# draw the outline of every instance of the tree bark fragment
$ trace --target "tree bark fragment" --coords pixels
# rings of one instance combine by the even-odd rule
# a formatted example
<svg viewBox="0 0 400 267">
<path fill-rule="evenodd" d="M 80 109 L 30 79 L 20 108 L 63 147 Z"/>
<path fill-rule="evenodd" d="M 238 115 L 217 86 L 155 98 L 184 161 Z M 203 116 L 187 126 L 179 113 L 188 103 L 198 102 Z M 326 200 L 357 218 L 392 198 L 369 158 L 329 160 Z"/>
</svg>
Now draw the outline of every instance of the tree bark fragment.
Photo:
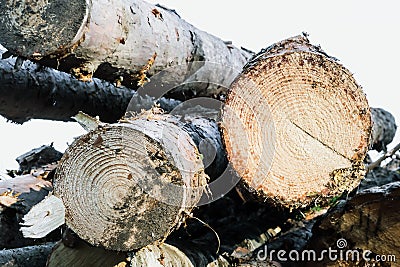
<svg viewBox="0 0 400 267">
<path fill-rule="evenodd" d="M 22 234 L 19 230 L 19 225 L 22 221 L 22 217 L 31 209 L 31 207 L 40 202 L 47 196 L 52 189 L 51 183 L 35 177 L 31 175 L 23 175 L 25 176 L 20 176 L 10 179 L 0 181 L 0 248 L 12 248 L 30 245 L 40 242 L 40 240 L 36 240 L 24 238 Z M 47 237 L 51 239 L 58 235 L 58 234 L 54 233 Z"/>
<path fill-rule="evenodd" d="M 140 112 L 140 108 L 150 108 L 157 100 L 147 96 L 141 96 L 132 90 L 122 86 L 117 87 L 111 83 L 96 79 L 90 82 L 82 82 L 65 73 L 27 61 L 25 61 L 19 68 L 15 70 L 16 58 L 9 58 L 0 60 L 0 115 L 10 120 L 18 123 L 22 123 L 32 119 L 45 119 L 65 121 L 70 121 L 72 116 L 76 115 L 80 111 L 88 114 L 92 116 L 99 116 L 102 121 L 107 122 L 115 122 L 123 116 L 127 110 L 128 105 L 130 110 Z M 158 100 L 162 108 L 166 110 L 170 110 L 180 102 L 163 98 Z M 6 50 L 0 49 L 1 54 Z"/>
</svg>

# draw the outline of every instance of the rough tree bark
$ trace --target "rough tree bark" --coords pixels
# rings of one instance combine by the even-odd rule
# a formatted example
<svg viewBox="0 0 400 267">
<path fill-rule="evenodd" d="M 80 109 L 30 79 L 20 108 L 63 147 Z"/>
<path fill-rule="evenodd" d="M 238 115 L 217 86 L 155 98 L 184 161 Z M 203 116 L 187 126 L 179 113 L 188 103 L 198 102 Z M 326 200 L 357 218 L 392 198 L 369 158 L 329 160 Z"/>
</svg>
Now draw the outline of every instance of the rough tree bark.
<svg viewBox="0 0 400 267">
<path fill-rule="evenodd" d="M 99 116 L 102 121 L 107 122 L 115 122 L 124 115 L 131 100 L 130 110 L 138 110 L 132 103 L 140 103 L 142 108 L 150 106 L 155 100 L 149 97 L 141 96 L 136 93 L 132 90 L 122 86 L 117 87 L 110 83 L 98 79 L 94 79 L 90 82 L 83 82 L 73 78 L 71 75 L 51 69 L 29 61 L 25 61 L 21 66 L 15 69 L 17 60 L 14 58 L 0 59 L 0 114 L 6 118 L 18 123 L 22 123 L 31 119 L 46 119 L 68 121 L 80 111 L 82 111 L 92 116 Z M 163 98 L 158 101 L 163 109 L 170 110 L 177 104 L 176 101 Z M 0 54 L 6 51 L 0 49 Z"/>
<path fill-rule="evenodd" d="M 210 75 L 214 78 L 213 83 L 228 84 L 236 75 L 235 70 L 239 72 L 251 54 L 247 49 L 239 49 L 209 34 L 199 30 L 183 20 L 174 12 L 164 7 L 152 5 L 140 0 L 136 1 L 119 0 L 111 1 L 98 0 L 92 1 L 80 0 L 66 5 L 63 0 L 26 2 L 22 1 L 0 1 L 2 13 L 0 19 L 0 42 L 15 55 L 19 55 L 63 71 L 72 73 L 81 80 L 90 80 L 92 76 L 113 82 L 120 81 L 124 85 L 134 88 L 142 86 L 152 75 L 168 68 L 167 75 L 163 75 L 162 83 L 178 85 L 185 81 L 203 81 L 203 83 L 180 88 L 176 97 L 184 98 L 193 95 L 217 96 L 227 88 L 210 84 Z M 223 75 L 210 69 L 206 64 L 196 61 L 205 61 L 224 66 Z"/>
<path fill-rule="evenodd" d="M 33 170 L 36 170 L 48 164 L 56 163 L 59 159 L 60 160 L 63 154 L 55 149 L 54 150 L 53 143 L 49 145 L 43 145 L 40 147 L 36 148 L 17 157 L 16 160 L 19 165 L 19 171 L 23 173 L 29 173 Z"/>
<path fill-rule="evenodd" d="M 54 181 L 54 194 L 62 199 L 66 210 L 66 224 L 83 239 L 94 245 L 101 246 L 108 249 L 127 251 L 143 247 L 157 240 L 165 239 L 174 227 L 182 221 L 182 217 L 196 205 L 203 193 L 207 180 L 201 156 L 190 133 L 195 131 L 199 133 L 216 132 L 217 124 L 211 120 L 204 121 L 195 127 L 186 127 L 179 117 L 159 114 L 153 109 L 134 118 L 124 118 L 118 124 L 106 125 L 100 124 L 97 128 L 75 141 L 64 154 L 56 173 Z M 209 140 L 214 147 L 222 147 L 222 142 L 218 138 Z M 221 154 L 217 153 L 216 162 Z"/>
<path fill-rule="evenodd" d="M 313 249 L 318 252 L 329 247 L 337 249 L 337 242 L 341 237 L 346 240 L 346 246 L 341 248 L 348 251 L 357 250 L 359 257 L 352 260 L 351 254 L 348 259 L 343 258 L 338 261 L 328 261 L 321 263 L 321 266 L 348 266 L 365 266 L 362 264 L 379 264 L 374 258 L 377 255 L 394 255 L 397 262 L 400 257 L 400 234 L 399 230 L 400 224 L 400 182 L 396 182 L 378 187 L 374 187 L 364 190 L 348 201 L 342 201 L 329 212 L 322 220 L 317 223 L 313 229 L 313 236 L 309 243 L 308 249 Z M 392 256 L 391 260 L 386 257 L 386 263 L 382 260 L 381 264 L 389 264 L 376 266 L 397 266 Z M 370 251 L 372 252 L 364 255 L 372 260 L 366 263 L 362 256 L 364 251 Z"/>
<path fill-rule="evenodd" d="M 0 250 L 0 266 L 9 267 L 33 267 L 31 266 L 40 267 L 46 265 L 47 257 L 51 252 L 55 245 L 55 243 L 48 243 L 44 244 L 19 248 L 4 250 Z"/>
<path fill-rule="evenodd" d="M 394 116 L 389 112 L 381 108 L 371 108 L 371 112 L 373 124 L 372 133 L 372 148 L 380 152 L 382 151 L 387 152 L 387 145 L 391 143 L 395 135 L 397 128 Z"/>
<path fill-rule="evenodd" d="M 277 43 L 262 51 L 249 61 L 240 77 L 232 84 L 224 110 L 223 119 L 223 134 L 230 162 L 250 189 L 256 190 L 261 197 L 271 199 L 286 206 L 298 207 L 310 204 L 316 200 L 325 201 L 345 191 L 350 191 L 357 186 L 364 174 L 363 160 L 368 149 L 371 129 L 371 119 L 370 110 L 365 96 L 349 71 L 317 47 L 310 44 L 306 36 L 297 36 Z"/>
</svg>

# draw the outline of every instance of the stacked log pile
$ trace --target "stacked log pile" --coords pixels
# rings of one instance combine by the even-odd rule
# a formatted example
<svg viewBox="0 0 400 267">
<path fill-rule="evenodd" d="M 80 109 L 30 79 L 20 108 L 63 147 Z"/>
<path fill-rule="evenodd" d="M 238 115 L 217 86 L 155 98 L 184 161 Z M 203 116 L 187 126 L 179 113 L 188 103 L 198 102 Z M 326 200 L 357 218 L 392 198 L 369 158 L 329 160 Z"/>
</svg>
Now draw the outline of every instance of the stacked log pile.
<svg viewBox="0 0 400 267">
<path fill-rule="evenodd" d="M 263 258 L 259 256 L 269 250 L 318 251 L 345 237 L 348 249 L 371 250 L 373 255 L 394 254 L 400 249 L 398 238 L 398 174 L 380 165 L 383 159 L 365 167 L 364 160 L 370 148 L 386 152 L 385 157 L 392 157 L 397 149 L 387 152 L 387 145 L 392 141 L 396 128 L 393 116 L 382 109 L 371 109 L 361 88 L 347 69 L 318 46 L 312 45 L 305 34 L 277 42 L 256 54 L 201 31 L 184 21 L 172 10 L 140 1 L 73 1 L 67 6 L 62 0 L 42 1 L 0 1 L 0 41 L 7 49 L 0 62 L 1 104 L 0 113 L 9 119 L 21 123 L 34 117 L 68 121 L 72 117 L 89 132 L 77 138 L 62 155 L 47 147 L 38 148 L 18 158 L 21 176 L 0 180 L 1 245 L 0 262 L 5 266 L 65 266 L 284 266 L 315 264 L 315 261 L 283 260 L 278 256 Z M 325 257 L 320 266 L 359 266 L 347 260 L 327 261 Z M 386 179 L 377 178 L 382 172 Z"/>
</svg>

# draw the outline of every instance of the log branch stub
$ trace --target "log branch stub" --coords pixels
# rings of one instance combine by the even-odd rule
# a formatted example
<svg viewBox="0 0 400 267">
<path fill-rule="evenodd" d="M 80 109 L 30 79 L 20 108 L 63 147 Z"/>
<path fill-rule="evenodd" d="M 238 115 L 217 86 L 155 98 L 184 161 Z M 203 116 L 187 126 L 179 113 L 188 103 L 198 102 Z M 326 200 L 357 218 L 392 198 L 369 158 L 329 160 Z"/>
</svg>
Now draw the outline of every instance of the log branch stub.
<svg viewBox="0 0 400 267">
<path fill-rule="evenodd" d="M 348 70 L 318 47 L 311 45 L 305 36 L 297 36 L 274 44 L 253 57 L 244 68 L 243 72 L 231 86 L 223 116 L 223 133 L 229 159 L 235 169 L 251 189 L 257 190 L 261 196 L 273 199 L 286 206 L 305 206 L 317 199 L 321 201 L 351 190 L 358 185 L 364 173 L 362 162 L 367 152 L 371 133 L 371 114 L 365 95 Z"/>
<path fill-rule="evenodd" d="M 200 199 L 207 180 L 201 158 L 196 146 L 188 134 L 175 124 L 175 118 L 150 111 L 133 118 L 121 120 L 119 124 L 104 125 L 76 140 L 65 153 L 55 176 L 54 187 L 55 194 L 62 199 L 66 210 L 66 223 L 78 236 L 91 244 L 113 250 L 128 251 L 140 248 L 159 240 L 163 240 L 182 221 L 183 214 L 190 211 Z"/>
</svg>

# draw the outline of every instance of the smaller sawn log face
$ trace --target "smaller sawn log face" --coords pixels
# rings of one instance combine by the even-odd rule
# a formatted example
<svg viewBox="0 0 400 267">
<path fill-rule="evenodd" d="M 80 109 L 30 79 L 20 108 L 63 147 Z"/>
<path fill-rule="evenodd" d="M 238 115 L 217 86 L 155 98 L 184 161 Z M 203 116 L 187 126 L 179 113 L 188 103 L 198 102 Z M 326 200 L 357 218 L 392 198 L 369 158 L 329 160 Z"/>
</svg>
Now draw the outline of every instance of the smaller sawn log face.
<svg viewBox="0 0 400 267">
<path fill-rule="evenodd" d="M 140 248 L 159 240 L 163 240 L 182 220 L 183 214 L 190 211 L 200 199 L 206 182 L 203 163 L 196 146 L 187 133 L 173 123 L 174 119 L 167 116 L 149 113 L 130 120 L 124 120 L 117 124 L 101 126 L 76 140 L 68 149 L 62 159 L 54 180 L 55 194 L 63 200 L 66 211 L 66 224 L 83 239 L 94 245 L 114 250 L 128 251 Z"/>
</svg>

